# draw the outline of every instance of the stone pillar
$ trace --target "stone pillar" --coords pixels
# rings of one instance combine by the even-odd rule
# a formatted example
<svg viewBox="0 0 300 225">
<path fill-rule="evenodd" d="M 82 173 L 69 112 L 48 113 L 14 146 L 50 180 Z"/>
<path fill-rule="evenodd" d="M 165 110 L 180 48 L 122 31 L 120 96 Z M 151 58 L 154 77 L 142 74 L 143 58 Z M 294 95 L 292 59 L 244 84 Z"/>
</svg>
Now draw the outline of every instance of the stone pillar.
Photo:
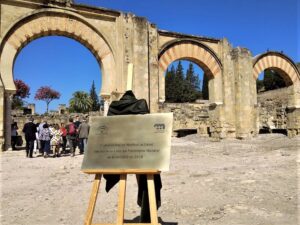
<svg viewBox="0 0 300 225">
<path fill-rule="evenodd" d="M 251 88 L 253 80 L 253 72 L 252 57 L 250 51 L 244 48 L 239 47 L 232 50 L 232 57 L 234 62 L 235 72 L 235 101 L 236 123 L 236 137 L 242 139 L 251 137 L 253 132 L 253 127 L 254 121 L 253 112 L 254 104 L 252 103 Z"/>
<path fill-rule="evenodd" d="M 103 116 L 107 116 L 108 111 L 110 102 L 110 95 L 106 94 L 108 95 L 102 94 L 101 97 L 103 99 L 104 103 L 104 111 Z"/>
<path fill-rule="evenodd" d="M 223 105 L 223 110 L 224 122 L 223 127 L 227 137 L 235 138 L 236 137 L 236 133 L 235 102 L 235 82 L 234 65 L 231 54 L 232 48 L 227 39 L 223 39 L 221 43 L 222 51 L 222 58 L 223 72 L 222 76 L 223 80 L 222 86 L 223 84 L 223 95 L 224 93 L 223 100 L 224 104 Z"/>
<path fill-rule="evenodd" d="M 300 106 L 296 106 L 294 107 L 288 107 L 287 110 L 287 129 L 288 137 L 293 137 L 297 135 L 300 135 Z"/>
<path fill-rule="evenodd" d="M 300 135 L 300 82 L 298 79 L 293 85 L 289 87 L 289 94 L 287 112 L 287 129 L 288 135 L 289 137 L 293 137 L 297 135 Z"/>
<path fill-rule="evenodd" d="M 66 104 L 59 104 L 58 111 L 59 111 L 59 115 L 62 115 L 67 113 L 67 111 Z"/>
<path fill-rule="evenodd" d="M 0 87 L 0 151 L 2 151 L 4 150 L 5 136 L 4 138 L 5 124 L 5 96 L 4 87 Z"/>
<path fill-rule="evenodd" d="M 221 138 L 225 138 L 224 128 L 223 126 L 224 122 L 222 117 L 222 113 L 223 109 L 222 110 L 223 104 L 222 102 L 216 102 L 214 103 L 210 103 L 209 108 L 209 120 L 210 125 L 209 127 L 212 139 L 213 138 L 219 139 Z"/>
<path fill-rule="evenodd" d="M 163 102 L 159 100 L 158 92 L 159 93 L 159 76 L 158 55 L 158 38 L 157 29 L 155 25 L 154 24 L 150 24 L 148 25 L 149 33 L 149 89 L 150 87 L 149 94 L 149 98 L 150 104 L 149 102 L 150 111 L 151 113 L 155 113 L 159 111 L 159 108 L 162 103 Z"/>
<path fill-rule="evenodd" d="M 133 41 L 132 39 L 133 47 L 132 45 L 133 51 L 133 62 L 132 60 L 133 66 L 133 90 L 135 94 L 137 99 L 145 99 L 149 106 L 149 59 L 148 34 L 148 28 L 149 22 L 144 18 L 135 16 L 132 18 L 133 22 Z"/>
<path fill-rule="evenodd" d="M 5 123 L 4 127 L 5 141 L 5 150 L 11 150 L 11 122 L 12 124 L 11 117 L 11 105 L 13 94 L 9 92 L 7 92 L 6 91 L 5 96 L 4 111 L 5 109 L 4 115 L 4 119 Z"/>
<path fill-rule="evenodd" d="M 31 109 L 31 114 L 34 115 L 35 113 L 35 104 L 28 104 L 28 108 Z"/>
</svg>

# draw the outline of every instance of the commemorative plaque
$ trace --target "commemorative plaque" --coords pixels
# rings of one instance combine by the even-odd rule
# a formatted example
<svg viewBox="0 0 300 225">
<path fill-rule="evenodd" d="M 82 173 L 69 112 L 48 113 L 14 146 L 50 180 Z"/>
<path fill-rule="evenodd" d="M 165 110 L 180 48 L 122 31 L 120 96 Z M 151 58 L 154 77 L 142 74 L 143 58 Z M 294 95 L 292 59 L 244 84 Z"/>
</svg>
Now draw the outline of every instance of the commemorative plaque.
<svg viewBox="0 0 300 225">
<path fill-rule="evenodd" d="M 153 169 L 163 171 L 169 170 L 170 154 L 171 140 L 173 117 L 173 113 L 155 113 L 157 114 L 135 115 L 128 115 L 105 117 L 90 117 L 90 131 L 88 139 L 87 149 L 84 155 L 82 166 L 82 170 L 121 169 Z"/>
</svg>

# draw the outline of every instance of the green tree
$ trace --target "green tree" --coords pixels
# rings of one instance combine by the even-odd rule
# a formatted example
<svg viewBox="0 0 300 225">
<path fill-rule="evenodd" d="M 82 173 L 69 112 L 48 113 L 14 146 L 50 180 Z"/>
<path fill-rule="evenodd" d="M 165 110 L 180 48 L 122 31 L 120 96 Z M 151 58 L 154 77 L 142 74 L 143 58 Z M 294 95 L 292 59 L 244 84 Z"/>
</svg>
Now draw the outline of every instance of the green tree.
<svg viewBox="0 0 300 225">
<path fill-rule="evenodd" d="M 167 70 L 165 79 L 165 83 L 166 101 L 169 102 L 175 102 L 176 97 L 174 92 L 175 90 L 175 69 L 174 65 L 172 65 L 170 71 L 168 68 Z"/>
<path fill-rule="evenodd" d="M 265 91 L 272 90 L 284 87 L 286 86 L 284 79 L 275 71 L 270 69 L 268 69 L 264 71 L 264 76 L 263 83 Z"/>
<path fill-rule="evenodd" d="M 92 101 L 88 93 L 87 93 L 83 91 L 78 91 L 74 92 L 72 96 L 73 96 L 69 101 L 69 108 L 70 112 L 83 113 L 89 112 L 92 106 Z"/>
<path fill-rule="evenodd" d="M 256 85 L 257 93 L 264 91 L 264 84 L 263 80 L 261 80 L 257 79 L 256 81 Z"/>
<path fill-rule="evenodd" d="M 174 92 L 175 102 L 183 102 L 183 92 L 185 88 L 184 76 L 183 67 L 181 62 L 180 59 L 177 65 L 175 73 L 174 86 Z"/>
<path fill-rule="evenodd" d="M 202 98 L 205 100 L 209 100 L 209 96 L 208 81 L 209 81 L 208 77 L 204 72 L 203 78 L 202 93 Z"/>
<path fill-rule="evenodd" d="M 91 111 L 99 111 L 100 109 L 100 105 L 98 95 L 97 95 L 95 86 L 94 79 L 92 85 L 92 86 L 90 90 L 90 98 L 92 102 L 91 109 Z"/>
<path fill-rule="evenodd" d="M 193 62 L 192 64 L 190 61 L 189 66 L 186 72 L 184 87 L 183 96 L 182 100 L 185 102 L 193 102 L 198 98 L 200 97 L 200 82 L 198 74 L 195 74 L 194 69 Z"/>
</svg>

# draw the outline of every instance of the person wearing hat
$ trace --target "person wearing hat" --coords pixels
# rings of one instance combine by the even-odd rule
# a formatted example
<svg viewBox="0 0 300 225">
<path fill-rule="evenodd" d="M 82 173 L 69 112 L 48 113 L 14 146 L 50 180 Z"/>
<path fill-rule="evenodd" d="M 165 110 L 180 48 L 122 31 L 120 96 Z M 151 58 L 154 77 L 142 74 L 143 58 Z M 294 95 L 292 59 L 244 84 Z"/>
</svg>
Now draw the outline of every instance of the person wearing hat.
<svg viewBox="0 0 300 225">
<path fill-rule="evenodd" d="M 26 122 L 25 124 L 22 131 L 23 131 L 25 135 L 26 145 L 26 157 L 32 158 L 34 146 L 34 142 L 36 139 L 36 135 L 37 129 L 36 124 L 33 123 L 34 120 L 31 116 L 28 120 L 27 124 Z"/>
</svg>

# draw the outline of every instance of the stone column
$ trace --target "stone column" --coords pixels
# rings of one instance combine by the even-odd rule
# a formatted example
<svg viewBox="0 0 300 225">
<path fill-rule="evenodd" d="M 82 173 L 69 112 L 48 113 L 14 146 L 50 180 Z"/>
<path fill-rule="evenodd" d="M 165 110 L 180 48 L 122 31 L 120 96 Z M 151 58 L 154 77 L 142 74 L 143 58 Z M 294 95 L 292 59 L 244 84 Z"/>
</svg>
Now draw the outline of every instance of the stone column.
<svg viewBox="0 0 300 225">
<path fill-rule="evenodd" d="M 300 106 L 295 106 L 293 107 L 288 107 L 287 110 L 287 129 L 288 137 L 293 137 L 297 135 L 300 135 Z"/>
<path fill-rule="evenodd" d="M 101 97 L 104 101 L 104 112 L 103 116 L 107 116 L 108 111 L 110 102 L 110 95 L 106 94 L 102 94 Z"/>
<path fill-rule="evenodd" d="M 35 113 L 35 104 L 28 104 L 28 108 L 32 109 L 31 110 L 31 114 L 34 115 Z"/>
<path fill-rule="evenodd" d="M 225 130 L 226 136 L 226 137 L 235 138 L 236 136 L 236 125 L 235 110 L 235 84 L 234 63 L 232 59 L 231 53 L 232 51 L 232 47 L 228 41 L 227 39 L 223 39 L 221 43 L 220 44 L 222 48 L 222 59 L 223 71 L 222 75 L 223 81 L 223 96 L 223 112 L 224 120 L 223 129 Z"/>
<path fill-rule="evenodd" d="M 4 106 L 4 123 L 5 145 L 4 149 L 7 150 L 11 150 L 11 122 L 12 124 L 11 117 L 11 105 L 13 94 L 9 92 L 7 92 L 5 93 Z"/>
<path fill-rule="evenodd" d="M 5 122 L 5 96 L 4 87 L 0 87 L 0 151 L 2 151 L 4 150 L 5 136 L 4 138 Z"/>
<path fill-rule="evenodd" d="M 300 135 L 300 82 L 298 79 L 293 85 L 289 87 L 289 94 L 287 112 L 287 129 L 288 135 L 289 137 L 293 137 L 297 135 Z"/>
<path fill-rule="evenodd" d="M 253 72 L 252 57 L 250 51 L 244 48 L 239 47 L 232 50 L 232 57 L 234 62 L 235 72 L 235 98 L 236 106 L 235 104 L 236 122 L 236 137 L 242 139 L 251 137 L 254 131 L 253 130 L 254 118 L 253 113 L 254 105 L 252 101 L 253 96 L 251 95 L 252 91 L 251 90 L 253 79 Z"/>
<path fill-rule="evenodd" d="M 155 25 L 154 24 L 150 24 L 148 25 L 149 33 L 149 84 L 149 92 L 150 100 L 149 98 L 150 104 L 149 103 L 150 112 L 153 113 L 157 113 L 159 110 L 159 108 L 164 101 L 160 101 L 158 96 L 159 90 L 158 91 L 159 85 L 159 76 L 158 55 L 158 38 L 157 29 Z"/>
<path fill-rule="evenodd" d="M 137 99 L 145 99 L 149 106 L 149 50 L 149 46 L 148 21 L 144 18 L 135 16 L 132 18 L 133 22 L 133 37 L 132 41 L 133 45 L 133 57 L 132 62 L 134 66 L 133 69 L 133 90 Z"/>
</svg>

